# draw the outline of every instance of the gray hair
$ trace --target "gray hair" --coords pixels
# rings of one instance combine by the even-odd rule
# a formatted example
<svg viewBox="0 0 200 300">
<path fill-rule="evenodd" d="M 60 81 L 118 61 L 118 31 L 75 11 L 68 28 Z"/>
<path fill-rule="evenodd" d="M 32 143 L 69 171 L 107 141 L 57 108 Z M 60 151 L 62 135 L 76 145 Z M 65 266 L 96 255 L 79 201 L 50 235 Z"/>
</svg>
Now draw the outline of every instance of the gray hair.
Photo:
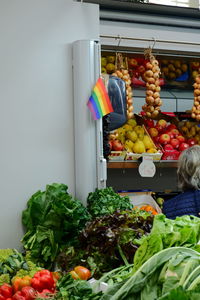
<svg viewBox="0 0 200 300">
<path fill-rule="evenodd" d="M 178 165 L 177 173 L 178 177 L 178 183 L 179 187 L 183 190 L 191 189 L 200 190 L 200 147 L 199 145 L 195 145 L 187 149 L 182 152 L 179 158 Z"/>
</svg>

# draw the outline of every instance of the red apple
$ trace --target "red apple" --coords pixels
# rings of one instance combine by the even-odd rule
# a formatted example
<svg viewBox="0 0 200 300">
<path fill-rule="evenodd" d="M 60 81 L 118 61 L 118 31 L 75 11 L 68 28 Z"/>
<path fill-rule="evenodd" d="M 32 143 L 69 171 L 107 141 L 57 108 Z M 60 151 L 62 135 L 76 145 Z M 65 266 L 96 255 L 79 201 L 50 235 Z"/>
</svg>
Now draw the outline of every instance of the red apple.
<svg viewBox="0 0 200 300">
<path fill-rule="evenodd" d="M 177 128 L 175 124 L 171 124 L 167 126 L 167 130 L 170 131 L 173 129 L 177 129 Z"/>
<path fill-rule="evenodd" d="M 118 140 L 113 140 L 112 145 L 112 150 L 117 151 L 121 151 L 125 148 L 124 147 L 120 141 Z"/>
<path fill-rule="evenodd" d="M 168 132 L 167 130 L 166 132 L 170 137 L 170 139 L 173 139 L 174 138 L 174 134 L 170 131 Z"/>
<path fill-rule="evenodd" d="M 174 138 L 170 140 L 170 144 L 172 145 L 174 149 L 178 148 L 180 144 L 179 140 L 175 138 Z"/>
<path fill-rule="evenodd" d="M 178 135 L 177 138 L 178 139 L 180 143 L 185 142 L 185 139 L 182 135 Z"/>
<path fill-rule="evenodd" d="M 154 127 L 154 121 L 151 119 L 146 119 L 145 121 L 145 125 L 150 128 Z"/>
<path fill-rule="evenodd" d="M 189 148 L 190 147 L 189 144 L 185 143 L 181 143 L 179 147 L 179 151 L 184 151 L 184 150 Z"/>
<path fill-rule="evenodd" d="M 138 63 L 136 59 L 132 58 L 130 58 L 128 62 L 128 63 L 130 67 L 134 67 L 138 66 Z"/>
<path fill-rule="evenodd" d="M 138 73 L 143 74 L 146 70 L 144 66 L 142 65 L 140 65 L 137 69 Z"/>
<path fill-rule="evenodd" d="M 162 133 L 164 128 L 160 125 L 158 124 L 156 124 L 155 128 L 157 129 L 159 133 Z"/>
<path fill-rule="evenodd" d="M 108 143 L 109 145 L 111 151 L 112 149 L 112 141 L 110 139 Z"/>
<path fill-rule="evenodd" d="M 167 121 L 163 119 L 159 119 L 161 120 L 158 120 L 157 124 L 163 128 L 166 128 L 167 126 Z"/>
<path fill-rule="evenodd" d="M 176 128 L 170 130 L 170 131 L 174 136 L 175 138 L 179 135 L 181 134 L 179 133 L 178 129 L 174 129 Z"/>
<path fill-rule="evenodd" d="M 190 146 L 196 145 L 197 143 L 195 139 L 193 138 L 191 138 L 187 140 L 187 142 L 189 145 Z"/>
<path fill-rule="evenodd" d="M 149 128 L 149 132 L 152 137 L 154 137 L 158 136 L 158 130 L 156 128 L 152 127 L 153 128 Z"/>
<path fill-rule="evenodd" d="M 164 147 L 165 152 L 166 151 L 169 150 L 173 150 L 174 149 L 172 145 L 170 144 L 166 144 Z"/>
<path fill-rule="evenodd" d="M 168 144 L 170 140 L 170 136 L 168 134 L 164 133 L 162 134 L 161 134 L 159 138 L 159 142 L 164 145 L 164 144 Z"/>
</svg>

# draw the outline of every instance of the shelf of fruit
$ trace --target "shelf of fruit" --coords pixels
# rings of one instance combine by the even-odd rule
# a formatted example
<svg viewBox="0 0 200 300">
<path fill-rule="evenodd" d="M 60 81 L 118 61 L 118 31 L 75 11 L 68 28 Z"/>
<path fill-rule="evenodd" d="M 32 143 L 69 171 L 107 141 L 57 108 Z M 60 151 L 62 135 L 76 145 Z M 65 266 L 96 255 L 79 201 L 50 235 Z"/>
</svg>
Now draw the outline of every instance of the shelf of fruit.
<svg viewBox="0 0 200 300">
<path fill-rule="evenodd" d="M 139 160 L 144 156 L 151 156 L 157 167 L 177 167 L 177 161 L 182 151 L 196 144 L 200 144 L 200 128 L 198 123 L 185 120 L 179 121 L 177 117 L 173 117 L 160 113 L 160 119 L 156 120 L 152 120 L 135 114 L 133 119 L 128 120 L 126 124 L 110 133 L 109 138 L 109 143 L 111 151 L 109 157 L 108 168 L 137 168 L 139 163 L 138 158 Z"/>
</svg>

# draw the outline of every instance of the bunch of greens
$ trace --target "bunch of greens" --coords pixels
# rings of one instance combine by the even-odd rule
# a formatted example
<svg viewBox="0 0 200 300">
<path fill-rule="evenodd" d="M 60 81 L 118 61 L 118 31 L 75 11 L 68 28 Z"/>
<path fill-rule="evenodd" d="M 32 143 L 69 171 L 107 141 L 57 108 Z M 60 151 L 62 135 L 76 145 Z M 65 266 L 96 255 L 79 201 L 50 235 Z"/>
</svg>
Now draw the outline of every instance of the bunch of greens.
<svg viewBox="0 0 200 300">
<path fill-rule="evenodd" d="M 151 257 L 158 252 L 164 249 L 171 247 L 183 246 L 186 247 L 193 248 L 199 251 L 199 245 L 197 245 L 200 239 L 200 223 L 199 218 L 192 216 L 186 216 L 178 217 L 174 220 L 167 219 L 164 215 L 161 214 L 154 217 L 153 227 L 149 235 L 144 237 L 137 242 L 140 246 L 136 252 L 134 258 L 134 269 L 135 271 L 145 262 Z"/>
<path fill-rule="evenodd" d="M 74 280 L 70 274 L 68 274 L 63 276 L 57 281 L 56 288 L 57 292 L 55 295 L 55 300 L 100 300 L 101 295 L 102 297 L 102 292 L 94 293 L 88 281 L 84 280 Z"/>
<path fill-rule="evenodd" d="M 68 188 L 66 185 L 54 183 L 54 184 L 46 186 L 46 190 L 37 192 L 27 201 L 27 209 L 24 210 L 22 214 L 22 222 L 27 231 L 22 240 L 25 249 L 31 252 L 33 259 L 39 264 L 44 267 L 51 268 L 56 257 L 59 252 L 62 245 L 71 244 L 76 244 L 78 234 L 85 224 L 90 218 L 86 208 L 76 199 L 75 199 L 67 192 Z"/>
<path fill-rule="evenodd" d="M 91 269 L 95 278 L 99 278 L 102 274 L 122 265 L 132 263 L 134 254 L 138 247 L 134 242 L 134 239 L 138 239 L 150 232 L 153 224 L 153 216 L 146 212 L 137 212 L 133 211 L 116 212 L 112 214 L 97 218 L 92 221 L 87 223 L 86 227 L 82 230 L 79 236 L 79 244 L 78 248 L 67 248 L 66 251 L 62 252 L 58 258 L 58 265 L 64 270 L 73 268 L 77 263 L 82 264 Z"/>
<path fill-rule="evenodd" d="M 125 196 L 126 197 L 121 197 L 119 194 L 115 193 L 111 186 L 107 188 L 103 189 L 97 189 L 93 192 L 89 193 L 88 197 L 87 198 L 87 207 L 89 212 L 93 218 L 96 217 L 114 213 L 116 211 L 130 210 L 134 207 L 133 206 L 130 202 L 130 201 L 129 197 Z"/>
<path fill-rule="evenodd" d="M 144 263 L 136 272 L 132 271 L 131 275 L 123 281 L 113 285 L 109 288 L 102 297 L 101 300 L 130 300 L 128 299 L 142 300 L 169 299 L 162 297 L 169 295 L 172 290 L 181 286 L 184 291 L 195 291 L 199 288 L 200 280 L 200 254 L 196 251 L 192 249 L 183 247 L 173 247 L 160 251 Z"/>
</svg>

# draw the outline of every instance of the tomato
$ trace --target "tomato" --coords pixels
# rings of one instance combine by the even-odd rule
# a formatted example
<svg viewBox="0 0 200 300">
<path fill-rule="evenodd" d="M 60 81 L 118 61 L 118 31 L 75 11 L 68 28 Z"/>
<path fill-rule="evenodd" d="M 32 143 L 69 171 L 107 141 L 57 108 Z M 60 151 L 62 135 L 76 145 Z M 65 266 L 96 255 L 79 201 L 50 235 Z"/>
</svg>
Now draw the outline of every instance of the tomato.
<svg viewBox="0 0 200 300">
<path fill-rule="evenodd" d="M 13 293 L 13 289 L 12 288 L 9 284 L 5 283 L 4 284 L 0 286 L 0 294 L 4 296 L 6 298 L 11 298 Z"/>
<path fill-rule="evenodd" d="M 82 266 L 76 266 L 74 269 L 75 273 L 79 276 L 79 278 L 83 280 L 87 280 L 91 277 L 91 273 L 90 270 L 89 270 L 86 268 Z"/>
</svg>

